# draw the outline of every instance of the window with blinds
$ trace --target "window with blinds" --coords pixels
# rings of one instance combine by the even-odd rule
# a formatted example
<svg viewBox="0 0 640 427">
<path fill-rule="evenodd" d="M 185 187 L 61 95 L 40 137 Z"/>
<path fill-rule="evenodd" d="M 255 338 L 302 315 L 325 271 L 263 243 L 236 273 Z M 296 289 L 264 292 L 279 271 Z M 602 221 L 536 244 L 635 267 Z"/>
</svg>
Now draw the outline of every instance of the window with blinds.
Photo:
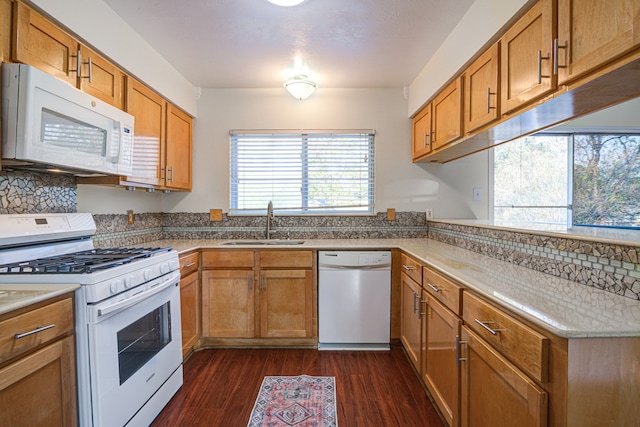
<svg viewBox="0 0 640 427">
<path fill-rule="evenodd" d="M 309 214 L 374 213 L 374 131 L 280 131 L 273 133 L 262 131 L 230 131 L 230 214 L 258 214 L 266 212 L 267 205 L 271 200 L 278 213 Z"/>
</svg>

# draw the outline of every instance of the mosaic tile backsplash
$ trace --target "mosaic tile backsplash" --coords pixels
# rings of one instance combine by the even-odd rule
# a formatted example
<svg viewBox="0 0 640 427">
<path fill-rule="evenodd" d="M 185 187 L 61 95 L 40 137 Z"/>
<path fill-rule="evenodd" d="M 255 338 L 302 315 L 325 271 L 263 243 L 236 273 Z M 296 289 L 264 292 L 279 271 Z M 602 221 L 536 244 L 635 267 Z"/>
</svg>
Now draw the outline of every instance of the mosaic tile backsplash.
<svg viewBox="0 0 640 427">
<path fill-rule="evenodd" d="M 42 174 L 23 171 L 7 171 L 0 171 L 0 214 L 22 214 L 43 212 L 58 213 L 76 212 L 76 201 L 77 193 L 75 180 L 74 176 L 53 174 Z"/>
<path fill-rule="evenodd" d="M 387 221 L 385 212 L 372 216 L 283 216 L 275 218 L 273 238 L 313 239 L 348 238 L 429 238 L 477 252 L 481 254 L 631 298 L 640 300 L 640 248 L 636 247 L 538 235 L 533 232 L 517 232 L 438 222 L 426 223 L 423 212 L 397 212 L 395 221 Z M 164 239 L 259 239 L 265 237 L 265 216 L 224 216 L 221 222 L 210 222 L 208 213 L 137 213 L 134 224 L 127 224 L 127 214 L 94 214 L 97 230 L 93 239 L 96 247 L 108 247 L 143 246 L 148 242 Z M 17 214 L 47 212 L 76 212 L 76 184 L 73 176 L 5 170 L 0 172 L 0 214 Z"/>
<path fill-rule="evenodd" d="M 464 225 L 429 222 L 429 238 L 460 247 L 491 257 L 580 283 L 630 298 L 640 300 L 640 247 L 626 246 L 566 238 L 544 236 L 532 233 L 500 230 Z"/>
</svg>

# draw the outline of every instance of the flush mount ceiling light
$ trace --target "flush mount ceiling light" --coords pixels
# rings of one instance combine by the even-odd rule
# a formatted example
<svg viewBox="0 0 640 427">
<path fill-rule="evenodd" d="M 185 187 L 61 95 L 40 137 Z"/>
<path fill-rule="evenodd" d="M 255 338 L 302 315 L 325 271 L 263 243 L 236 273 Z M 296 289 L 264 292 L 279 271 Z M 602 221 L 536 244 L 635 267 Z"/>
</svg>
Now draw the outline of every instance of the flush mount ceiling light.
<svg viewBox="0 0 640 427">
<path fill-rule="evenodd" d="M 268 0 L 269 2 L 279 6 L 286 6 L 284 7 L 290 6 L 294 6 L 299 4 L 303 2 L 305 0 Z"/>
<path fill-rule="evenodd" d="M 291 95 L 295 98 L 299 100 L 303 100 L 309 97 L 316 91 L 317 87 L 316 83 L 308 79 L 306 75 L 297 75 L 286 81 L 285 81 L 283 85 Z"/>
</svg>

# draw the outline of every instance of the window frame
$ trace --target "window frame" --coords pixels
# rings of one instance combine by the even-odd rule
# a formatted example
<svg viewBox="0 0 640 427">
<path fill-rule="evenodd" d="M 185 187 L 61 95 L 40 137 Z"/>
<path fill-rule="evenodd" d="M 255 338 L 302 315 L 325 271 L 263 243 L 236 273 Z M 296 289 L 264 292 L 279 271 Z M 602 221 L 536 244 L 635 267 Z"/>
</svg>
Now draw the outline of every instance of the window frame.
<svg viewBox="0 0 640 427">
<path fill-rule="evenodd" d="M 271 135 L 275 139 L 280 136 L 293 137 L 300 137 L 301 160 L 300 164 L 301 170 L 300 182 L 301 186 L 301 206 L 277 206 L 274 201 L 274 209 L 279 215 L 300 216 L 369 216 L 376 215 L 375 208 L 375 129 L 320 130 L 314 129 L 292 130 L 239 130 L 231 129 L 229 133 L 229 215 L 238 216 L 265 215 L 267 208 L 267 202 L 264 203 L 264 207 L 253 209 L 239 209 L 238 206 L 240 202 L 238 186 L 238 151 L 234 144 L 234 137 L 237 145 L 238 136 L 247 136 L 254 135 L 263 137 Z M 321 207 L 310 206 L 309 189 L 309 172 L 310 168 L 309 147 L 309 140 L 316 138 L 329 137 L 333 135 L 340 137 L 351 136 L 366 137 L 368 142 L 367 177 L 367 204 Z"/>
</svg>

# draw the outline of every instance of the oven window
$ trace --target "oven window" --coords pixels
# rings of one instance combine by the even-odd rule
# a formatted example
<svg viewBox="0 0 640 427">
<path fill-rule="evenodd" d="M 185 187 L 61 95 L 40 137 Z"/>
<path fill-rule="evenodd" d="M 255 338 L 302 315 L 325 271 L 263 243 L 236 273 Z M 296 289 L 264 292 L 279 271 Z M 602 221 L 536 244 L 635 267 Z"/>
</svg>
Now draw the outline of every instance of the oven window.
<svg viewBox="0 0 640 427">
<path fill-rule="evenodd" d="M 166 346 L 171 342 L 170 301 L 166 303 L 149 313 L 145 315 L 121 330 L 117 333 L 118 345 L 119 379 L 120 381 L 120 386 Z"/>
</svg>

